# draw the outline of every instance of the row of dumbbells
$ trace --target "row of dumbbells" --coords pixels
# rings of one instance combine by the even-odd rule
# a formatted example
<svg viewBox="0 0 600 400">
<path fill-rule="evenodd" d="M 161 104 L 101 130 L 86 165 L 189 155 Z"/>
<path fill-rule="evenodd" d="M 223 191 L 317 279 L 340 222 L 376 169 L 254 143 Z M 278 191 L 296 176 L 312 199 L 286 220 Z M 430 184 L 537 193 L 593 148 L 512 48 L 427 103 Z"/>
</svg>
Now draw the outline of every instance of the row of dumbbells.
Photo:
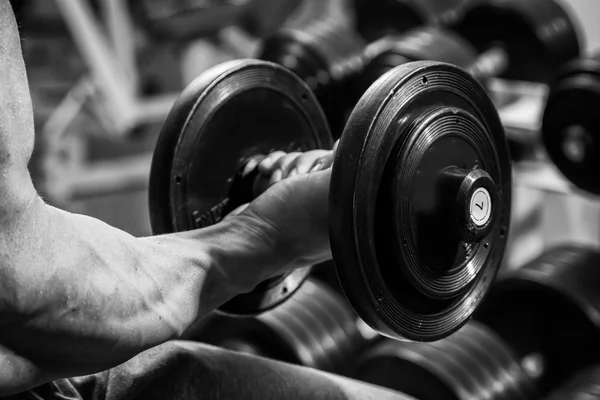
<svg viewBox="0 0 600 400">
<path fill-rule="evenodd" d="M 279 63 L 296 73 L 311 87 L 324 109 L 334 136 L 339 138 L 350 112 L 367 88 L 378 78 L 393 68 L 409 61 L 430 60 L 452 63 L 469 71 L 484 84 L 493 77 L 550 84 L 550 91 L 543 119 L 542 138 L 551 159 L 569 180 L 581 189 L 596 194 L 600 193 L 600 180 L 595 172 L 600 161 L 596 136 L 600 133 L 600 122 L 594 110 L 600 101 L 600 54 L 589 58 L 579 58 L 581 46 L 577 24 L 556 0 L 477 0 L 462 2 L 459 7 L 433 11 L 424 7 L 423 2 L 405 0 L 357 2 L 355 18 L 337 18 L 323 9 L 322 19 L 312 15 L 294 18 L 279 31 L 265 39 L 258 58 Z"/>
<path fill-rule="evenodd" d="M 366 327 L 339 293 L 316 279 L 309 280 L 294 297 L 279 307 L 252 318 L 243 319 L 214 314 L 194 335 L 194 339 L 242 352 L 346 375 L 360 380 L 390 388 L 422 400 L 447 399 L 579 399 L 575 393 L 588 393 L 587 399 L 600 399 L 600 374 L 593 367 L 600 364 L 600 297 L 597 293 L 599 253 L 589 248 L 573 246 L 562 246 L 549 251 L 522 268 L 499 279 L 474 319 L 451 336 L 432 343 L 403 342 L 385 338 Z"/>
</svg>

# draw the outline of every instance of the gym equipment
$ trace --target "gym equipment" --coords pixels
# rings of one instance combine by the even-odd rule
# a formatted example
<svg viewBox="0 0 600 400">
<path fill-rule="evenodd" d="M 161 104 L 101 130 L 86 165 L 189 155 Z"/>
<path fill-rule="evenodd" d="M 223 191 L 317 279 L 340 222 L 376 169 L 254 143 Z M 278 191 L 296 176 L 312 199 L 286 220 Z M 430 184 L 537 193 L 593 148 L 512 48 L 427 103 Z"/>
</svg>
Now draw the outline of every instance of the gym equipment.
<svg viewBox="0 0 600 400">
<path fill-rule="evenodd" d="M 314 24 L 300 29 L 283 29 L 264 42 L 258 58 L 280 64 L 293 71 L 305 81 L 316 95 L 327 116 L 334 138 L 338 138 L 343 130 L 349 114 L 368 87 L 387 71 L 401 64 L 412 61 L 429 60 L 447 62 L 465 68 L 475 62 L 477 52 L 466 42 L 456 35 L 442 28 L 430 27 L 419 27 L 400 34 L 385 36 L 367 45 L 351 29 L 321 24 Z"/>
<path fill-rule="evenodd" d="M 597 112 L 600 105 L 600 51 L 591 57 L 579 59 L 570 63 L 561 70 L 549 84 L 550 89 L 544 111 L 541 130 L 542 140 L 550 158 L 565 177 L 580 189 L 596 195 L 600 194 L 600 179 L 597 174 L 600 169 L 600 117 Z"/>
<path fill-rule="evenodd" d="M 535 373 L 524 368 L 509 348 L 491 330 L 476 322 L 470 322 L 451 336 L 433 343 L 415 343 L 387 340 L 368 350 L 359 362 L 356 374 L 357 379 L 399 391 L 422 400 L 436 400 L 440 399 L 455 400 L 486 399 L 493 400 L 497 399 L 528 400 L 538 398 L 533 378 L 526 372 Z"/>
<path fill-rule="evenodd" d="M 568 381 L 568 382 L 552 393 L 552 395 L 548 397 L 548 400 L 589 400 L 600 399 L 600 367 L 596 366 L 594 367 L 579 373 Z"/>
<path fill-rule="evenodd" d="M 403 65 L 384 75 L 366 92 L 353 111 L 339 143 L 331 175 L 329 194 L 330 239 L 336 270 L 345 294 L 360 317 L 373 329 L 387 336 L 417 341 L 435 341 L 459 329 L 477 307 L 496 274 L 507 239 L 511 192 L 511 172 L 503 130 L 494 106 L 482 86 L 460 68 L 445 63 L 417 62 Z M 157 234 L 200 228 L 219 222 L 229 211 L 259 195 L 252 190 L 254 173 L 240 174 L 249 158 L 277 150 L 302 151 L 332 145 L 324 115 L 308 86 L 296 75 L 278 64 L 256 60 L 235 60 L 210 69 L 186 88 L 170 113 L 161 132 L 152 161 L 149 194 L 152 229 Z M 257 314 L 279 305 L 296 291 L 308 273 L 308 267 L 271 280 L 225 304 L 220 311 L 238 315 Z"/>
<path fill-rule="evenodd" d="M 493 77 L 544 83 L 550 79 L 557 69 L 567 62 L 578 57 L 580 52 L 580 44 L 575 24 L 566 11 L 554 0 L 479 0 L 466 3 L 454 22 L 445 17 L 444 23 L 471 42 L 481 54 L 478 60 L 469 70 L 476 77 L 481 80 Z"/>
<path fill-rule="evenodd" d="M 507 273 L 494 284 L 482 306 L 475 315 L 475 319 L 487 325 L 500 335 L 519 357 L 536 354 L 542 357 L 544 368 L 538 382 L 541 393 L 546 393 L 567 378 L 575 371 L 600 362 L 600 330 L 598 317 L 600 310 L 600 295 L 597 289 L 600 278 L 600 252 L 580 245 L 564 245 L 547 251 L 539 257 L 516 271 Z"/>
<path fill-rule="evenodd" d="M 183 91 L 166 120 L 158 140 L 151 166 L 149 193 L 152 230 L 157 234 L 206 227 L 218 222 L 233 209 L 253 198 L 252 190 L 244 190 L 243 180 L 237 176 L 248 158 L 257 154 L 266 154 L 275 150 L 302 151 L 318 148 L 331 148 L 332 140 L 322 111 L 303 82 L 283 68 L 268 63 L 250 60 L 237 60 L 218 65 L 202 74 Z M 286 276 L 269 280 L 249 293 L 238 297 L 222 307 L 222 311 L 250 315 L 264 311 L 280 303 L 296 291 L 310 271 L 309 267 L 296 270 Z"/>
<path fill-rule="evenodd" d="M 351 371 L 356 357 L 365 348 L 381 337 L 379 336 L 364 336 L 359 328 L 358 318 L 345 300 L 325 285 L 309 278 L 292 298 L 280 306 L 253 318 L 239 318 L 219 316 L 204 327 L 202 332 L 197 336 L 197 340 L 229 349 L 345 375 Z"/>
</svg>

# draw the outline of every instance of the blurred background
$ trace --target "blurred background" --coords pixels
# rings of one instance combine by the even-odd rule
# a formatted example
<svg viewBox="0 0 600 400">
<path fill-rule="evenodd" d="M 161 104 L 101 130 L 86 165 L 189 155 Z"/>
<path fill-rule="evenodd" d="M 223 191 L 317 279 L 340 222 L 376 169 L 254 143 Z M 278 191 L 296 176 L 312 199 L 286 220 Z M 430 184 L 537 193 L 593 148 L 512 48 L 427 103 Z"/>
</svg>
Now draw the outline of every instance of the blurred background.
<svg viewBox="0 0 600 400">
<path fill-rule="evenodd" d="M 35 153 L 29 166 L 36 185 L 48 202 L 71 211 L 91 215 L 138 236 L 151 234 L 148 213 L 147 187 L 150 161 L 155 142 L 163 120 L 179 91 L 207 68 L 227 60 L 255 56 L 262 43 L 280 29 L 308 18 L 314 13 L 330 13 L 333 19 L 349 18 L 349 8 L 370 6 L 335 0 L 296 0 L 131 0 L 13 0 L 12 4 L 18 17 L 34 106 L 37 135 Z M 515 199 L 511 249 L 507 254 L 507 264 L 519 265 L 545 248 L 566 239 L 574 239 L 595 245 L 600 243 L 600 216 L 596 198 L 572 187 L 544 156 L 523 156 L 515 166 Z M 509 135 L 515 131 L 536 137 L 547 90 L 544 84 L 512 83 L 489 86 L 500 93 L 498 106 Z M 585 55 L 600 48 L 600 27 L 597 23 L 600 5 L 596 0 L 560 0 L 575 22 Z M 457 0 L 427 0 L 431 9 L 450 10 L 461 3 Z"/>
</svg>

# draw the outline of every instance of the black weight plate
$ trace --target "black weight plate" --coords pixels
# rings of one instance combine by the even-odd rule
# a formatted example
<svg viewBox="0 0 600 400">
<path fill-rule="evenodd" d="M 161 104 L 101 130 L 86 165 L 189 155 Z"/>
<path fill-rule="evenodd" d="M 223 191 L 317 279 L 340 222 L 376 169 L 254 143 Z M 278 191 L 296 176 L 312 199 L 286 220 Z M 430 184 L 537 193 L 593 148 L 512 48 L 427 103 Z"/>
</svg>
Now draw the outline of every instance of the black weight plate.
<svg viewBox="0 0 600 400">
<path fill-rule="evenodd" d="M 600 363 L 600 294 L 597 283 L 600 282 L 600 253 L 596 250 L 580 245 L 563 245 L 547 251 L 534 260 L 515 271 L 507 274 L 496 282 L 488 297 L 476 314 L 475 318 L 490 327 L 502 337 L 509 346 L 522 358 L 530 354 L 540 354 L 544 361 L 544 370 L 538 380 L 539 389 L 544 393 L 553 389 L 576 371 L 586 367 Z"/>
<path fill-rule="evenodd" d="M 481 52 L 488 50 L 491 46 L 500 45 L 509 54 L 509 68 L 502 74 L 503 78 L 539 82 L 547 82 L 559 67 L 567 62 L 579 56 L 581 44 L 575 23 L 564 9 L 554 0 L 491 0 L 487 1 L 474 1 L 470 9 L 466 11 L 461 21 L 453 27 Z"/>
<path fill-rule="evenodd" d="M 257 60 L 235 60 L 215 67 L 205 72 L 185 88 L 166 119 L 157 143 L 152 162 L 149 192 L 150 214 L 153 233 L 160 234 L 202 228 L 217 223 L 238 204 L 230 204 L 231 184 L 244 161 L 250 156 L 280 150 L 288 152 L 332 147 L 332 140 L 323 113 L 308 87 L 294 74 L 276 64 Z M 274 307 L 291 296 L 304 280 L 309 272 L 308 266 L 260 284 L 252 291 L 236 297 L 220 308 L 222 312 L 243 315 L 256 314 Z"/>
<path fill-rule="evenodd" d="M 330 192 L 330 237 L 336 268 L 343 290 L 360 317 L 374 329 L 387 336 L 417 341 L 432 341 L 440 339 L 459 329 L 476 309 L 489 287 L 500 264 L 506 243 L 511 203 L 511 170 L 504 132 L 497 113 L 483 86 L 462 69 L 448 64 L 432 62 L 412 62 L 395 68 L 376 81 L 363 96 L 351 115 L 341 138 L 333 167 Z M 462 225 L 451 218 L 456 214 L 431 214 L 428 210 L 454 203 L 437 191 L 438 173 L 451 166 L 487 171 L 495 185 L 488 193 L 498 195 L 493 202 L 494 218 L 487 233 L 479 239 L 464 241 L 456 230 Z"/>
<path fill-rule="evenodd" d="M 497 335 L 482 325 L 473 322 L 466 325 L 452 336 L 434 343 L 411 343 L 388 340 L 368 351 L 359 362 L 359 367 L 356 378 L 367 382 L 390 388 L 422 400 L 452 399 L 459 400 L 482 399 L 518 399 L 527 400 L 536 398 L 536 391 L 532 380 L 521 367 L 516 357 Z"/>
<path fill-rule="evenodd" d="M 550 158 L 567 179 L 579 188 L 593 194 L 600 195 L 600 127 L 600 115 L 598 111 L 600 107 L 600 52 L 593 57 L 580 59 L 569 64 L 551 82 L 542 120 L 542 140 Z"/>
</svg>

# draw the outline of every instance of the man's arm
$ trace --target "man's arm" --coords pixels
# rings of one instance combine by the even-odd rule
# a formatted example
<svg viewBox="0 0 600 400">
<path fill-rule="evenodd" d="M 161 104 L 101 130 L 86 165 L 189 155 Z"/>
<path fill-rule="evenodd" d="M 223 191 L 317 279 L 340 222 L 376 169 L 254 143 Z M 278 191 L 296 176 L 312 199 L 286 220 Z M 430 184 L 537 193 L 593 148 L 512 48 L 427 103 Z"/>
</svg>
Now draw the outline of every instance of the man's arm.
<svg viewBox="0 0 600 400">
<path fill-rule="evenodd" d="M 275 270 L 276 265 L 286 263 L 278 249 L 276 230 L 248 215 L 241 215 L 208 229 L 158 237 L 138 239 L 94 219 L 69 213 L 46 205 L 36 193 L 27 170 L 27 164 L 32 153 L 34 133 L 32 109 L 17 29 L 9 2 L 2 0 L 0 4 L 0 153 L 0 396 L 20 391 L 59 377 L 87 374 L 115 366 L 148 348 L 179 336 L 199 318 L 240 292 L 249 290 Z"/>
</svg>

